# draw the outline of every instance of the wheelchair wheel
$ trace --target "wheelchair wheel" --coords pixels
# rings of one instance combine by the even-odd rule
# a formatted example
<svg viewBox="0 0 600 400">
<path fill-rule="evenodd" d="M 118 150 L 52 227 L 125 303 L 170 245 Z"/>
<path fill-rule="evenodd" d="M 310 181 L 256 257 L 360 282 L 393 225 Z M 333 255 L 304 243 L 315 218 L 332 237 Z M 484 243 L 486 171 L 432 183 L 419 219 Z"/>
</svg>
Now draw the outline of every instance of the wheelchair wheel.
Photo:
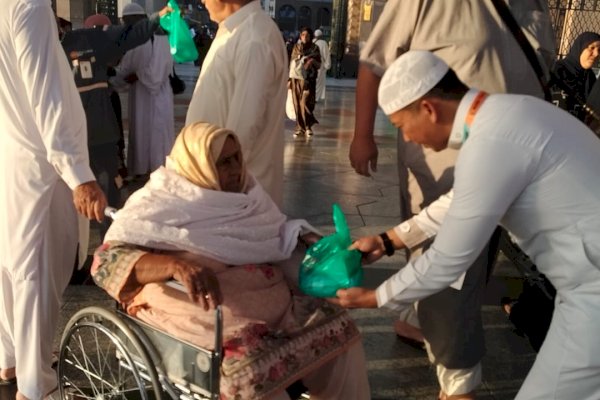
<svg viewBox="0 0 600 400">
<path fill-rule="evenodd" d="M 64 400 L 160 400 L 162 391 L 157 374 L 148 352 L 132 329 L 115 312 L 99 307 L 88 307 L 77 312 L 68 323 L 63 333 L 61 342 L 58 369 L 60 397 Z"/>
</svg>

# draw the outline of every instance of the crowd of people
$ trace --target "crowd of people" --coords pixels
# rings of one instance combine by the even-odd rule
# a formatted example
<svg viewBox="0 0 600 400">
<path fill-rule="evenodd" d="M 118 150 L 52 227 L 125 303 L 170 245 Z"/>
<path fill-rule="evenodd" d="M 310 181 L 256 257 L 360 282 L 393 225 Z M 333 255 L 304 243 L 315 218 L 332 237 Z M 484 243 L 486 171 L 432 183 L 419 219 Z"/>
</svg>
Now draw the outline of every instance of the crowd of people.
<svg viewBox="0 0 600 400">
<path fill-rule="evenodd" d="M 224 369 L 250 365 L 246 381 L 222 379 L 221 398 L 288 398 L 286 387 L 301 380 L 313 399 L 370 399 L 365 356 L 359 332 L 345 308 L 384 307 L 398 312 L 397 336 L 425 348 L 438 376 L 440 400 L 473 400 L 482 381 L 481 361 L 485 352 L 481 311 L 482 297 L 498 251 L 495 236 L 502 228 L 527 253 L 555 291 L 554 307 L 535 362 L 517 396 L 518 400 L 566 399 L 593 400 L 600 398 L 600 352 L 593 343 L 600 332 L 600 218 L 600 186 L 595 173 L 600 166 L 600 143 L 589 126 L 599 121 L 595 109 L 600 93 L 593 70 L 600 56 L 600 35 L 587 31 L 576 37 L 567 56 L 554 64 L 554 38 L 546 1 L 511 2 L 511 11 L 542 68 L 536 68 L 519 40 L 508 33 L 497 1 L 461 0 L 388 0 L 361 51 L 356 91 L 356 119 L 348 161 L 360 176 L 376 173 L 378 152 L 373 128 L 378 105 L 398 130 L 398 167 L 401 217 L 397 225 L 378 235 L 359 238 L 352 245 L 368 264 L 401 249 L 409 251 L 409 263 L 375 289 L 341 288 L 333 299 L 317 299 L 303 294 L 296 283 L 298 259 L 321 237 L 307 221 L 290 219 L 279 211 L 283 204 L 284 118 L 287 92 L 292 96 L 296 121 L 295 136 L 314 134 L 316 103 L 325 100 L 325 76 L 331 64 L 328 46 L 320 29 L 300 28 L 298 39 L 287 50 L 279 29 L 257 0 L 205 1 L 205 6 L 219 29 L 203 61 L 181 133 L 174 133 L 173 93 L 168 79 L 174 69 L 166 34 L 159 26 L 159 18 L 173 11 L 169 6 L 150 16 L 136 3 L 122 8 L 122 24 L 114 26 L 104 14 L 89 15 L 82 30 L 57 20 L 46 0 L 14 0 L 0 18 L 0 115 L 6 126 L 2 142 L 0 257 L 0 385 L 17 384 L 17 400 L 41 400 L 56 389 L 57 379 L 52 366 L 52 341 L 62 296 L 72 272 L 78 240 L 86 229 L 77 216 L 101 222 L 102 245 L 96 250 L 91 271 L 95 282 L 119 302 L 125 311 L 188 342 L 210 348 L 214 330 L 211 311 L 220 304 L 224 311 Z M 128 198 L 112 226 L 103 218 L 106 205 L 120 206 L 119 177 L 141 177 L 146 184 Z M 117 91 L 129 92 L 127 156 Z M 186 288 L 182 294 L 164 284 L 173 278 Z M 542 99 L 549 87 L 559 108 Z M 285 350 L 269 354 L 277 342 Z M 251 363 L 259 352 L 263 363 Z"/>
</svg>

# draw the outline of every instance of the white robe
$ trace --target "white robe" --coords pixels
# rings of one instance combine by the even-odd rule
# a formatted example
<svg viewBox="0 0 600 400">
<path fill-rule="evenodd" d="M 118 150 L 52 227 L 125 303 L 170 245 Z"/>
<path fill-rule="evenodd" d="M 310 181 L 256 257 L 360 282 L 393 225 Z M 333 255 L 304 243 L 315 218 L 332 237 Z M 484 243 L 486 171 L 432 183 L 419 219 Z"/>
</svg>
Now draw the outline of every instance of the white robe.
<svg viewBox="0 0 600 400">
<path fill-rule="evenodd" d="M 94 179 L 88 161 L 85 115 L 67 60 L 58 40 L 58 34 L 54 16 L 47 0 L 15 0 L 6 3 L 0 18 L 0 118 L 2 125 L 0 167 L 0 261 L 0 368 L 16 367 L 19 391 L 31 400 L 38 400 L 57 386 L 56 375 L 51 368 L 52 345 L 62 294 L 68 282 L 73 267 L 77 240 L 77 220 L 70 189 Z"/>
<path fill-rule="evenodd" d="M 557 289 L 557 299 L 550 329 L 533 366 L 516 398 L 520 400 L 595 400 L 600 398 L 600 348 L 596 345 L 600 332 L 600 181 L 596 172 L 600 169 L 600 143 L 591 131 L 574 117 L 546 102 L 529 96 L 497 95 L 488 97 L 473 120 L 468 139 L 462 144 L 465 133 L 465 118 L 476 92 L 471 90 L 463 99 L 457 111 L 448 145 L 461 148 L 456 167 L 453 197 L 442 199 L 443 204 L 433 204 L 438 217 L 445 216 L 435 240 L 429 250 L 383 283 L 377 290 L 378 305 L 397 310 L 446 287 L 470 266 L 499 222 L 513 234 L 516 241 Z M 427 231 L 435 227 L 421 224 L 420 229 Z"/>
<path fill-rule="evenodd" d="M 129 87 L 128 117 L 129 127 L 127 159 L 128 172 L 131 176 L 150 173 L 165 163 L 165 159 L 171 149 L 175 139 L 174 123 L 173 95 L 168 76 L 172 72 L 173 64 L 167 35 L 155 35 L 153 41 L 149 41 L 127 52 L 121 61 L 118 68 L 117 81 L 134 72 L 139 79 Z"/>
<path fill-rule="evenodd" d="M 331 61 L 329 45 L 325 40 L 321 39 L 317 39 L 314 43 L 319 47 L 319 51 L 321 56 L 321 66 L 318 72 L 318 75 L 316 83 L 316 101 L 325 100 L 326 79 L 326 75 L 331 66 Z"/>
</svg>

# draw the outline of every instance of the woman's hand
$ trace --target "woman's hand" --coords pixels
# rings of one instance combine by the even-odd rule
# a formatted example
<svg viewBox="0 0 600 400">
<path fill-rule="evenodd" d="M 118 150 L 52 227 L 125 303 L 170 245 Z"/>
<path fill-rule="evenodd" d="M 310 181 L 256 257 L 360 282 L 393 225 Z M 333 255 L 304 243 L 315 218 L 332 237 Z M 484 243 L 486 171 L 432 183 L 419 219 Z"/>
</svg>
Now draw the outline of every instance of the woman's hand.
<svg viewBox="0 0 600 400">
<path fill-rule="evenodd" d="M 322 236 L 318 234 L 313 232 L 310 232 L 300 236 L 301 241 L 308 247 L 314 244 L 319 241 L 322 237 Z"/>
<path fill-rule="evenodd" d="M 367 236 L 360 238 L 353 242 L 349 249 L 350 250 L 356 249 L 363 253 L 363 262 L 366 264 L 370 264 L 380 259 L 385 253 L 385 248 L 382 240 L 380 236 L 377 235 L 373 236 Z"/>
<path fill-rule="evenodd" d="M 222 296 L 217 278 L 213 270 L 209 268 L 192 263 L 187 260 L 175 259 L 170 267 L 173 269 L 172 277 L 181 283 L 186 287 L 190 300 L 195 303 L 202 305 L 206 311 L 217 306 L 222 303 Z"/>
</svg>

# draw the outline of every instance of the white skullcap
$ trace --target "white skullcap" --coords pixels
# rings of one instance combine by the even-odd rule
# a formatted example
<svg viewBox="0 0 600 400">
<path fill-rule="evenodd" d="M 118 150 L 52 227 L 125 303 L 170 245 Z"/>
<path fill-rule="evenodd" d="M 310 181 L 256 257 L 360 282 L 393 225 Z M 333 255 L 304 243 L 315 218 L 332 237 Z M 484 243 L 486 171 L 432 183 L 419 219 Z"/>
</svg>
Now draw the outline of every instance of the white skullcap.
<svg viewBox="0 0 600 400">
<path fill-rule="evenodd" d="M 413 50 L 405 53 L 393 62 L 385 72 L 381 80 L 378 91 L 378 98 L 379 104 L 386 115 L 390 115 L 404 108 L 426 94 L 439 82 L 449 69 L 448 65 L 442 60 L 429 51 Z"/>
<path fill-rule="evenodd" d="M 146 15 L 144 8 L 140 5 L 136 3 L 130 3 L 126 5 L 125 5 L 122 10 L 122 16 L 141 15 Z"/>
<path fill-rule="evenodd" d="M 316 29 L 314 32 L 314 36 L 316 37 L 320 37 L 324 34 L 323 33 L 320 29 Z"/>
</svg>

